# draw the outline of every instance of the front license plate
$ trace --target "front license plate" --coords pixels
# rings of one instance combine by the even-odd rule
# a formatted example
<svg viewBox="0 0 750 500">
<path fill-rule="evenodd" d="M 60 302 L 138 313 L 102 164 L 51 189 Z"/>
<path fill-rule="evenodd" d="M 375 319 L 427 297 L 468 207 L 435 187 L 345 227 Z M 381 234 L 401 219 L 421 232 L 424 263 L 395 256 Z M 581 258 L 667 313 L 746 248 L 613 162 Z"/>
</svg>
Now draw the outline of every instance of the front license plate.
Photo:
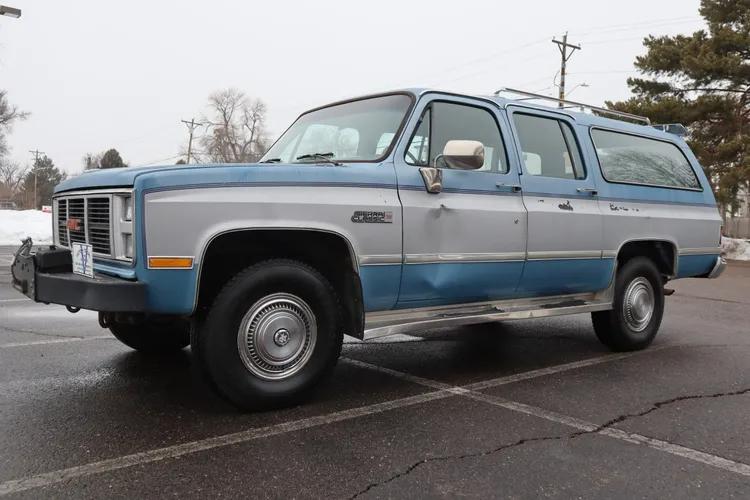
<svg viewBox="0 0 750 500">
<path fill-rule="evenodd" d="M 93 262 L 93 251 L 92 246 L 93 245 L 73 242 L 72 245 L 72 263 L 73 273 L 76 274 L 86 276 L 92 278 L 94 277 Z"/>
</svg>

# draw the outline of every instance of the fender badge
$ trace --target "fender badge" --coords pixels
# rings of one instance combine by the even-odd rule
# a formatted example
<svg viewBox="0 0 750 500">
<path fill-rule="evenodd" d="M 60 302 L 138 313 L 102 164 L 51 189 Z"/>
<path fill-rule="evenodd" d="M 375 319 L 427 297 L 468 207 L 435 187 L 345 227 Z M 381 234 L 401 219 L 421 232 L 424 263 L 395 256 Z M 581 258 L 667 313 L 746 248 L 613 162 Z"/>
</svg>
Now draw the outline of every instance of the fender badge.
<svg viewBox="0 0 750 500">
<path fill-rule="evenodd" d="M 350 220 L 355 223 L 393 223 L 393 211 L 355 211 Z"/>
</svg>

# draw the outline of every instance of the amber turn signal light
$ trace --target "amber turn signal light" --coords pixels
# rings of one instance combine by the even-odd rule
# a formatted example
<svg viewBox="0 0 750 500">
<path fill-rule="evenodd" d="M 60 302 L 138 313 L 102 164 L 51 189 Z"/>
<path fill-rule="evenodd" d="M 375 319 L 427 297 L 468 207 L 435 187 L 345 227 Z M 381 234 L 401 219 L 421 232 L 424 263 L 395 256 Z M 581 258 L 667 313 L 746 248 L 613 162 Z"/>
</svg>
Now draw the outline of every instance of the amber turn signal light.
<svg viewBox="0 0 750 500">
<path fill-rule="evenodd" d="M 193 264 L 193 257 L 149 257 L 148 262 L 149 268 L 154 268 L 184 269 L 192 268 Z"/>
</svg>

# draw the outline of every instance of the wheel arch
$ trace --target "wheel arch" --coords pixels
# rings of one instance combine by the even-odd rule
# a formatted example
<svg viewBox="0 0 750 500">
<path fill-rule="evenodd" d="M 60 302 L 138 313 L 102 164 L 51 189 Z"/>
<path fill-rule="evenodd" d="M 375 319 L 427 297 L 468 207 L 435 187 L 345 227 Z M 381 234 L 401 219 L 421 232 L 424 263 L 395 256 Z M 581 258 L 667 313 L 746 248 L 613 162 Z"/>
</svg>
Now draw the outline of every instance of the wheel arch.
<svg viewBox="0 0 750 500">
<path fill-rule="evenodd" d="M 236 272 L 266 258 L 289 258 L 302 261 L 316 268 L 330 281 L 339 295 L 344 311 L 344 333 L 361 339 L 364 332 L 364 311 L 362 285 L 360 280 L 358 255 L 350 238 L 339 232 L 330 229 L 291 227 L 238 227 L 219 231 L 210 236 L 202 246 L 196 272 L 197 276 L 193 313 L 200 321 L 210 303 L 211 294 L 223 285 Z M 258 244 L 249 248 L 221 248 L 222 243 L 249 242 Z M 217 267 L 217 261 L 213 260 L 217 255 L 234 256 L 236 260 L 229 260 Z M 210 276 L 217 269 L 221 270 L 218 276 Z M 298 244 L 292 248 L 290 242 Z M 325 252 L 317 252 L 323 248 Z"/>
<path fill-rule="evenodd" d="M 643 256 L 651 259 L 663 275 L 670 279 L 677 275 L 679 258 L 678 245 L 674 240 L 662 237 L 655 238 L 635 238 L 626 240 L 621 243 L 614 255 L 616 263 L 615 270 L 613 274 L 613 279 L 617 268 L 622 266 L 628 260 L 637 256 Z"/>
</svg>

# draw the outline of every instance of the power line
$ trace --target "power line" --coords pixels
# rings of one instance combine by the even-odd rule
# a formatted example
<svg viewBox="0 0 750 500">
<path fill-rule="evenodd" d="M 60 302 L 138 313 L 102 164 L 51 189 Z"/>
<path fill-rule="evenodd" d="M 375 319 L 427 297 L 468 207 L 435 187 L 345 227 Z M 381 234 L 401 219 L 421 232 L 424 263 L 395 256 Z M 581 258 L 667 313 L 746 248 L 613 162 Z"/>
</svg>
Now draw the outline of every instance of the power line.
<svg viewBox="0 0 750 500">
<path fill-rule="evenodd" d="M 645 28 L 650 28 L 669 25 L 684 24 L 692 23 L 703 20 L 702 18 L 693 16 L 684 16 L 686 17 L 672 18 L 668 18 L 639 23 L 629 23 L 603 26 L 585 31 L 579 32 L 575 30 L 571 33 L 578 37 L 595 33 L 607 33 L 621 31 L 627 31 Z"/>
<path fill-rule="evenodd" d="M 161 158 L 144 162 L 134 166 L 133 168 L 137 168 L 147 166 L 151 166 L 155 164 L 182 157 L 182 153 L 177 155 L 169 156 L 170 157 Z"/>
<path fill-rule="evenodd" d="M 559 102 L 558 106 L 562 109 L 565 96 L 565 88 L 566 66 L 567 62 L 576 50 L 581 50 L 580 45 L 571 44 L 567 42 L 568 38 L 568 32 L 566 32 L 563 37 L 562 42 L 554 38 L 553 37 L 552 42 L 557 45 L 561 55 L 560 81 L 559 88 Z M 570 47 L 570 52 L 567 51 Z"/>
</svg>

